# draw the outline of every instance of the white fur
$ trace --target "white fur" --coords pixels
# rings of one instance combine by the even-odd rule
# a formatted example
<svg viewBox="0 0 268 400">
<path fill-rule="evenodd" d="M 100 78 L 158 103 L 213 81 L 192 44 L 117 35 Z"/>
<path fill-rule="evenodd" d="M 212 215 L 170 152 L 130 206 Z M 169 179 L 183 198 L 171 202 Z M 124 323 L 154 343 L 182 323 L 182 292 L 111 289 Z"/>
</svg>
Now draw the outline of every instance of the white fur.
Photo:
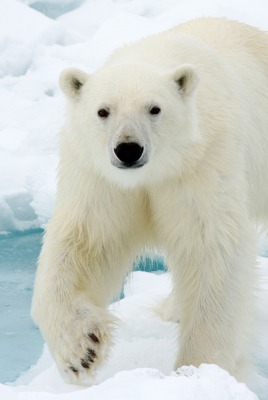
<svg viewBox="0 0 268 400">
<path fill-rule="evenodd" d="M 111 344 L 113 318 L 106 310 L 108 304 L 119 291 L 124 277 L 129 271 L 136 256 L 148 249 L 158 248 L 164 255 L 173 280 L 173 292 L 166 306 L 168 317 L 180 322 L 180 344 L 175 368 L 185 364 L 216 363 L 240 379 L 244 380 L 249 361 L 248 350 L 251 334 L 251 317 L 254 310 L 253 287 L 254 283 L 255 233 L 251 219 L 264 222 L 268 217 L 268 37 L 252 27 L 222 19 L 203 18 L 179 26 L 172 30 L 145 39 L 116 51 L 102 69 L 91 75 L 75 69 L 66 70 L 61 77 L 61 86 L 68 99 L 68 120 L 61 134 L 61 155 L 56 206 L 46 234 L 37 273 L 32 312 L 65 379 L 70 382 L 89 383 L 91 374 L 106 357 Z M 143 147 L 147 163 L 138 169 L 120 169 L 114 166 L 114 147 L 121 141 L 136 141 Z M 100 118 L 97 113 L 100 108 L 109 108 L 109 118 Z M 148 112 L 153 105 L 161 108 L 160 114 L 152 115 Z M 86 358 L 87 348 L 96 353 L 94 361 Z M 98 336 L 99 344 L 91 340 L 87 333 Z M 90 368 L 83 368 L 80 360 L 85 358 Z"/>
</svg>

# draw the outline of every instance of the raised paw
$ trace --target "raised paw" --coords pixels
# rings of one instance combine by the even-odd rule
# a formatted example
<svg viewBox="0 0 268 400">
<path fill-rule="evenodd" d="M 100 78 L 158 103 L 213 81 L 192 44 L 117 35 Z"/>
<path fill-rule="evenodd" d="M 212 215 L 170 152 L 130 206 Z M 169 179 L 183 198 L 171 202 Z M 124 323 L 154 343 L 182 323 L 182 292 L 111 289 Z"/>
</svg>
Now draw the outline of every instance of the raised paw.
<svg viewBox="0 0 268 400">
<path fill-rule="evenodd" d="M 97 314 L 89 309 L 86 313 L 84 309 L 83 312 L 76 312 L 69 320 L 67 324 L 65 323 L 61 332 L 57 339 L 53 341 L 53 345 L 49 347 L 56 361 L 60 371 L 63 377 L 66 382 L 84 385 L 89 385 L 93 383 L 95 374 L 97 369 L 107 357 L 112 343 L 111 328 L 116 322 L 115 318 L 105 311 L 101 309 Z"/>
</svg>

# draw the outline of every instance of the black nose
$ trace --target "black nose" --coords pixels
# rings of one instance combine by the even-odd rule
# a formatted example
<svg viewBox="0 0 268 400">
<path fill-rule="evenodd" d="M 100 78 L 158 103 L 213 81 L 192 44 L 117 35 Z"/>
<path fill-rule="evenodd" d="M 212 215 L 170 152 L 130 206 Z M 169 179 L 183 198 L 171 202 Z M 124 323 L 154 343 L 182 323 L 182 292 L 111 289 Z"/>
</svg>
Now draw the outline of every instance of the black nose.
<svg viewBox="0 0 268 400">
<path fill-rule="evenodd" d="M 139 144 L 132 142 L 128 143 L 120 143 L 114 150 L 115 153 L 118 159 L 122 162 L 127 166 L 130 167 L 136 163 L 140 158 L 142 155 L 144 148 L 139 145 Z"/>
</svg>

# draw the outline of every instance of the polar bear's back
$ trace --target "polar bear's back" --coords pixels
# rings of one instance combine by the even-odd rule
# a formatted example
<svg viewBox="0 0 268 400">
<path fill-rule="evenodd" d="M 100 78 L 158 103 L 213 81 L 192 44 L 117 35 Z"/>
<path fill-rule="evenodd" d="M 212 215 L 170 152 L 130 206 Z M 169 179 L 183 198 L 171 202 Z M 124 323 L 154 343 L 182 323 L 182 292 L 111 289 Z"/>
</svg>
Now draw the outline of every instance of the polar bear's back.
<svg viewBox="0 0 268 400">
<path fill-rule="evenodd" d="M 191 36 L 196 37 L 207 43 L 212 48 L 220 52 L 222 56 L 228 58 L 233 58 L 235 54 L 239 57 L 244 53 L 248 56 L 250 54 L 261 62 L 268 68 L 268 35 L 256 28 L 239 22 L 222 18 L 205 17 L 190 21 L 183 24 L 179 25 L 171 30 L 179 32 L 183 32 Z"/>
</svg>

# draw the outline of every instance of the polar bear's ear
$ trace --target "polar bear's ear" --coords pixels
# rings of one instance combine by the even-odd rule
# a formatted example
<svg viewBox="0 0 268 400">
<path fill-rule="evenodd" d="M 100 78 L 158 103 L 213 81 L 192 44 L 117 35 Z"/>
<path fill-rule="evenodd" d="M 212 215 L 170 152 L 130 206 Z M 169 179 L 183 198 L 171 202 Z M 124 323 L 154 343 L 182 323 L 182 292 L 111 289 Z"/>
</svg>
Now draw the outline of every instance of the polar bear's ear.
<svg viewBox="0 0 268 400">
<path fill-rule="evenodd" d="M 82 87 L 86 81 L 89 75 L 81 70 L 77 68 L 69 68 L 64 70 L 63 70 L 60 76 L 59 80 L 60 86 L 62 90 L 67 97 L 75 99 L 78 98 L 80 92 Z"/>
<path fill-rule="evenodd" d="M 197 71 L 195 67 L 189 64 L 184 64 L 177 68 L 173 74 L 173 78 L 177 84 L 179 88 L 179 90 L 182 94 L 187 95 L 191 93 L 195 90 L 198 85 L 199 81 L 199 76 Z"/>
</svg>

